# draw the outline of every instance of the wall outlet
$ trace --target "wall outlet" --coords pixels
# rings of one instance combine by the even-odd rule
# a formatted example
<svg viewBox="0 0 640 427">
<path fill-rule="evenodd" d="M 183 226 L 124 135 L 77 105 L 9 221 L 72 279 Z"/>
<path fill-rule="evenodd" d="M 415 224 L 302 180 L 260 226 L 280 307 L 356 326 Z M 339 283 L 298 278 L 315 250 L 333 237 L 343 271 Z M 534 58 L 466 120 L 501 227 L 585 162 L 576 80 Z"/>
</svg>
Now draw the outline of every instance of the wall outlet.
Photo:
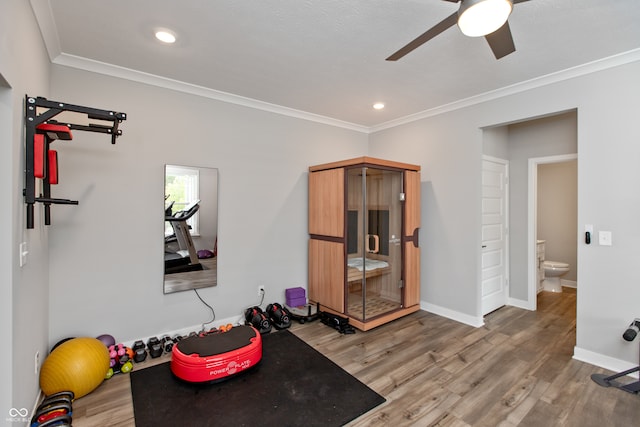
<svg viewBox="0 0 640 427">
<path fill-rule="evenodd" d="M 40 364 L 40 357 L 39 352 L 38 350 L 35 354 L 34 361 L 35 363 L 34 372 L 37 377 L 38 373 Z"/>
<path fill-rule="evenodd" d="M 265 289 L 264 285 L 259 285 L 258 288 L 258 296 L 261 296 L 265 294 Z"/>
</svg>

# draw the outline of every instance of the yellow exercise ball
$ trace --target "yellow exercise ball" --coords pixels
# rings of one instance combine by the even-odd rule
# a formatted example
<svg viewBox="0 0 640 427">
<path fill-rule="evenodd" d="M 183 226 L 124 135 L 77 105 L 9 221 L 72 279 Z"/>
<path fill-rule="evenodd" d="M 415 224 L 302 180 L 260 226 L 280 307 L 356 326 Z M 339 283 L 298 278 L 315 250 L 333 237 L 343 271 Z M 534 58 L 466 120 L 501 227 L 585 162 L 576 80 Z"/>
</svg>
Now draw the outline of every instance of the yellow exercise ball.
<svg viewBox="0 0 640 427">
<path fill-rule="evenodd" d="M 40 374 L 40 388 L 46 396 L 62 391 L 72 391 L 77 399 L 89 393 L 101 384 L 109 368 L 110 359 L 108 349 L 102 342 L 95 338 L 81 337 L 65 341 L 54 349 L 45 360 L 42 366 Z"/>
</svg>

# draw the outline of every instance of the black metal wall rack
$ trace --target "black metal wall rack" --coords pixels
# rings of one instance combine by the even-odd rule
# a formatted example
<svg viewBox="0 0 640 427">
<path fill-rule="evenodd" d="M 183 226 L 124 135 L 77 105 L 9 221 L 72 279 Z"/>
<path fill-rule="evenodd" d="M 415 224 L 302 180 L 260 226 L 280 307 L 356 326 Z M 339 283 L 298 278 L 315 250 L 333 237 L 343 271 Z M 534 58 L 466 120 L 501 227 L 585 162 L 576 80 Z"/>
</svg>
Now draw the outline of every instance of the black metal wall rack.
<svg viewBox="0 0 640 427">
<path fill-rule="evenodd" d="M 115 144 L 116 140 L 122 133 L 118 125 L 127 118 L 125 113 L 87 107 L 48 100 L 42 97 L 31 97 L 27 95 L 25 99 L 25 119 L 26 133 L 25 156 L 25 186 L 23 192 L 26 205 L 26 227 L 30 229 L 34 228 L 34 206 L 36 202 L 44 204 L 44 219 L 45 225 L 50 225 L 51 221 L 50 208 L 51 204 L 66 204 L 77 205 L 78 201 L 68 199 L 51 197 L 51 185 L 56 184 L 58 179 L 57 162 L 57 152 L 50 149 L 50 144 L 57 139 L 64 140 L 72 140 L 71 130 L 75 130 L 111 134 L 111 143 Z M 53 118 L 64 112 L 71 112 L 83 115 L 90 120 L 98 120 L 98 123 L 80 124 L 66 122 L 60 123 Z M 36 179 L 42 179 L 42 193 L 36 197 Z"/>
</svg>

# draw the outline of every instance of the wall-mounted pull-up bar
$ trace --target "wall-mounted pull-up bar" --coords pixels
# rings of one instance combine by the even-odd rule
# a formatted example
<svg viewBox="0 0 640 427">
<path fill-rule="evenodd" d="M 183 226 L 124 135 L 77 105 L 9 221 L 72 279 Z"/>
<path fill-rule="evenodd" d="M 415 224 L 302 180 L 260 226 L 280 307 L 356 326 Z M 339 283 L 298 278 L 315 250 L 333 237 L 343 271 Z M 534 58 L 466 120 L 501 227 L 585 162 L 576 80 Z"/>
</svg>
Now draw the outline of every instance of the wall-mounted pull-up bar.
<svg viewBox="0 0 640 427">
<path fill-rule="evenodd" d="M 34 206 L 36 202 L 44 203 L 44 221 L 46 225 L 50 225 L 50 204 L 70 204 L 77 205 L 78 201 L 51 197 L 51 185 L 58 184 L 58 175 L 57 152 L 50 149 L 50 144 L 56 140 L 72 140 L 71 130 L 75 130 L 111 134 L 111 144 L 116 143 L 116 138 L 123 134 L 118 125 L 126 119 L 126 114 L 117 112 L 51 101 L 41 97 L 34 97 L 26 96 L 25 117 L 26 133 L 25 156 L 25 186 L 23 193 L 27 207 L 26 220 L 26 225 L 28 229 L 34 228 Z M 55 121 L 54 117 L 63 112 L 78 113 L 85 116 L 89 120 L 98 120 L 98 123 L 81 124 Z M 36 198 L 36 179 L 42 179 L 42 194 Z"/>
</svg>

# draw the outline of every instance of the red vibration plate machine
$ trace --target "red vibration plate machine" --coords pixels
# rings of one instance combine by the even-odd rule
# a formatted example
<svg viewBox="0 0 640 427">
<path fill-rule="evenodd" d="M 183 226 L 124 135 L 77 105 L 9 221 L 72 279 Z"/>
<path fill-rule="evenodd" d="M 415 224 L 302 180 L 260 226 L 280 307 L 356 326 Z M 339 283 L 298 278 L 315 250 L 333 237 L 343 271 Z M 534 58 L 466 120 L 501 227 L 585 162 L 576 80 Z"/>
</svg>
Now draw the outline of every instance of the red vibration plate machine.
<svg viewBox="0 0 640 427">
<path fill-rule="evenodd" d="M 178 342 L 172 349 L 171 369 L 174 375 L 183 380 L 190 382 L 205 382 L 221 380 L 244 371 L 256 365 L 262 359 L 262 340 L 258 331 L 249 325 L 235 326 L 226 332 L 215 332 L 188 337 Z"/>
</svg>

